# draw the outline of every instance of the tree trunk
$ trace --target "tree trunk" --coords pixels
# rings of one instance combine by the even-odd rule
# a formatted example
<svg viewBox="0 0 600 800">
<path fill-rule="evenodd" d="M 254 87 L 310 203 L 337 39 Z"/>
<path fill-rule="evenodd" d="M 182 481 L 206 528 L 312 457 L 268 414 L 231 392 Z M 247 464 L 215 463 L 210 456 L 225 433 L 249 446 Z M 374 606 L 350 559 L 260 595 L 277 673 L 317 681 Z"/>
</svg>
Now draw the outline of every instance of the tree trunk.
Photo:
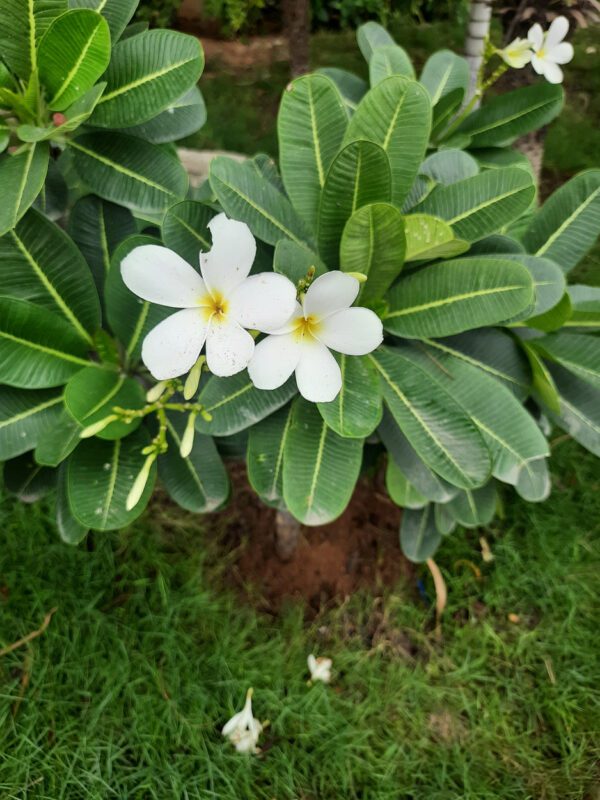
<svg viewBox="0 0 600 800">
<path fill-rule="evenodd" d="M 477 81 L 483 60 L 485 41 L 489 34 L 492 11 L 492 0 L 471 0 L 469 14 L 468 32 L 465 44 L 465 54 L 470 67 L 470 78 L 468 92 L 464 102 L 469 101 L 474 95 L 477 85 Z"/>
<path fill-rule="evenodd" d="M 278 557 L 283 561 L 289 561 L 293 556 L 296 550 L 300 535 L 301 529 L 300 523 L 287 511 L 283 510 L 277 511 L 275 523 L 276 529 L 276 539 L 275 544 Z"/>
<path fill-rule="evenodd" d="M 292 77 L 296 77 L 305 74 L 309 71 L 309 44 L 310 22 L 310 0 L 283 0 L 283 19 L 285 31 L 289 43 L 290 65 Z"/>
</svg>

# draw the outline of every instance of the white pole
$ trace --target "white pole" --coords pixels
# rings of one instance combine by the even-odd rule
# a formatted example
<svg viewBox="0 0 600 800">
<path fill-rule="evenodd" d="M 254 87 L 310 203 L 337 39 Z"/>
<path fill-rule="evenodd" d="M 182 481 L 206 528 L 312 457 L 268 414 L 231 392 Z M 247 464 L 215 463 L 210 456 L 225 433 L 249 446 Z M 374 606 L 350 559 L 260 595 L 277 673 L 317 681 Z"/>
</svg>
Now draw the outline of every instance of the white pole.
<svg viewBox="0 0 600 800">
<path fill-rule="evenodd" d="M 475 92 L 477 84 L 477 79 L 483 59 L 485 41 L 489 34 L 492 11 L 492 0 L 471 0 L 469 13 L 468 31 L 465 46 L 465 54 L 470 66 L 470 79 L 468 91 L 465 101 L 469 101 Z"/>
</svg>

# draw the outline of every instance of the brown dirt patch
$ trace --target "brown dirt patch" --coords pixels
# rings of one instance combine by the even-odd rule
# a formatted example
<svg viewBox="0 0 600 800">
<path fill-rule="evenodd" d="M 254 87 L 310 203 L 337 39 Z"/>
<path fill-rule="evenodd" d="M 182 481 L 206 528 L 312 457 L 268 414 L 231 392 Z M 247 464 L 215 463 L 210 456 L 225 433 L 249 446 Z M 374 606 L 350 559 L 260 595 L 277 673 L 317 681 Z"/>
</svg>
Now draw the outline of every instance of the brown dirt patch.
<svg viewBox="0 0 600 800">
<path fill-rule="evenodd" d="M 217 515 L 217 523 L 224 532 L 221 545 L 229 551 L 230 567 L 226 576 L 251 602 L 262 610 L 276 613 L 287 600 L 304 600 L 309 614 L 317 612 L 327 605 L 338 603 L 359 589 L 379 591 L 396 585 L 399 581 L 414 582 L 414 568 L 401 553 L 398 534 L 401 512 L 377 487 L 372 480 L 364 479 L 360 481 L 350 504 L 340 518 L 326 526 L 302 527 L 298 545 L 290 560 L 282 561 L 275 550 L 275 510 L 264 506 L 249 487 L 241 466 L 233 469 L 233 501 L 228 509 Z"/>
</svg>

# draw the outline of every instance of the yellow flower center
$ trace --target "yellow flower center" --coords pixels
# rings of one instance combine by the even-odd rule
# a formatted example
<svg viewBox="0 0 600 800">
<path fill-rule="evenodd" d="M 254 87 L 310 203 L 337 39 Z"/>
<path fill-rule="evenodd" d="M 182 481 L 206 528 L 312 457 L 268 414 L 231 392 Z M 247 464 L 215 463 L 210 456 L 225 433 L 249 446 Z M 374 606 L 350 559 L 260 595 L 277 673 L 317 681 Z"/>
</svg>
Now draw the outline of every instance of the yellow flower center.
<svg viewBox="0 0 600 800">
<path fill-rule="evenodd" d="M 228 313 L 229 305 L 228 301 L 218 292 L 208 293 L 201 298 L 198 302 L 201 312 L 206 320 L 216 317 L 216 321 L 222 321 Z"/>
<path fill-rule="evenodd" d="M 309 335 L 315 337 L 321 326 L 321 322 L 315 316 L 310 315 L 307 317 L 299 317 L 295 322 L 295 326 L 292 332 L 297 339 L 301 339 L 305 335 Z"/>
</svg>

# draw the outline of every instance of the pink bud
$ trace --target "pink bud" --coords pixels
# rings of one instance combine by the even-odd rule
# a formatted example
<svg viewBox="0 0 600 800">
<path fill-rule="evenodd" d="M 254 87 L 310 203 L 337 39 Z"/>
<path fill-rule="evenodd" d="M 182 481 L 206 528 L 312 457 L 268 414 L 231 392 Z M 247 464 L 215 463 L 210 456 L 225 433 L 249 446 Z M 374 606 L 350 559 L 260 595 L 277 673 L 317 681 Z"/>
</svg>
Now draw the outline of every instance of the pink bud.
<svg viewBox="0 0 600 800">
<path fill-rule="evenodd" d="M 66 116 L 62 113 L 54 113 L 52 117 L 52 120 L 55 126 L 60 126 L 64 124 L 67 120 Z"/>
</svg>

